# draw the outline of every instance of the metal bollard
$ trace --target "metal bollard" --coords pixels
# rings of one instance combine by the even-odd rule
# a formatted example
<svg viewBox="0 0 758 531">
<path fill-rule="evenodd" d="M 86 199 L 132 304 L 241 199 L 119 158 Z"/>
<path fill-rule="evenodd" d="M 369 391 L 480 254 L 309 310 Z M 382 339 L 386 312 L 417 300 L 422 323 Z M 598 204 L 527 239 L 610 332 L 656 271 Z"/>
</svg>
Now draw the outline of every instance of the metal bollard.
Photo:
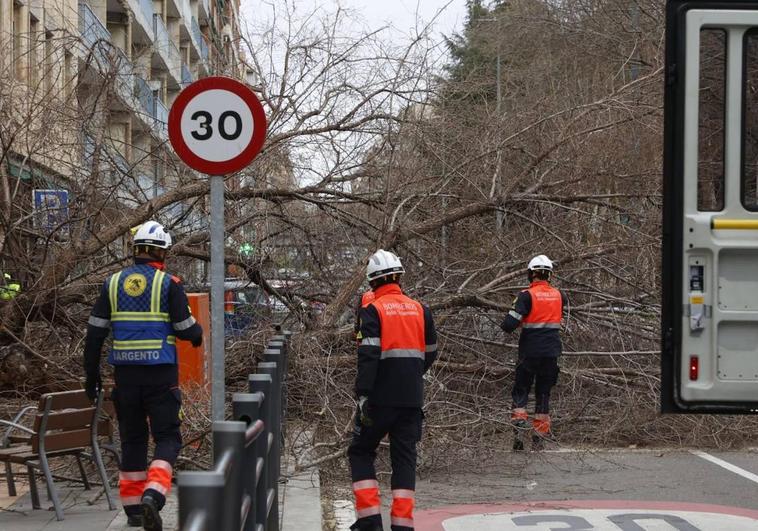
<svg viewBox="0 0 758 531">
<path fill-rule="evenodd" d="M 273 491 L 273 500 L 266 530 L 271 531 L 279 530 L 278 494 L 278 484 L 280 473 L 280 456 L 281 446 L 280 442 L 281 432 L 281 406 L 280 402 L 281 396 L 281 370 L 276 362 L 262 362 L 258 364 L 258 371 L 263 374 L 267 374 L 271 376 L 272 382 L 272 400 L 269 406 L 271 417 L 271 429 L 272 443 L 269 452 L 270 465 L 268 468 L 268 488 Z"/>
<path fill-rule="evenodd" d="M 240 531 L 240 509 L 243 499 L 242 476 L 242 460 L 244 456 L 246 423 L 234 421 L 214 421 L 213 426 L 213 439 L 214 469 L 224 474 L 226 486 L 223 498 L 220 520 L 214 520 L 222 531 Z"/>
<path fill-rule="evenodd" d="M 219 521 L 222 510 L 224 494 L 225 478 L 221 473 L 206 471 L 187 471 L 178 473 L 177 480 L 179 495 L 179 527 L 183 530 L 189 528 L 189 524 L 198 521 L 196 511 L 202 514 L 205 518 L 200 518 L 200 524 L 192 531 L 212 531 L 215 522 Z"/>
<path fill-rule="evenodd" d="M 289 369 L 288 368 L 288 362 L 289 350 L 288 343 L 285 335 L 277 335 L 268 343 L 267 350 L 278 349 L 281 351 L 281 362 L 277 359 L 270 359 L 266 356 L 266 349 L 264 352 L 264 361 L 278 361 L 283 369 L 281 377 L 282 393 L 281 397 L 282 409 L 282 437 L 284 437 L 286 426 L 286 420 L 287 403 L 288 389 L 287 378 Z"/>
<path fill-rule="evenodd" d="M 257 484 L 255 492 L 255 518 L 256 528 L 268 529 L 268 516 L 267 511 L 268 493 L 270 486 L 270 476 L 273 470 L 269 450 L 272 446 L 273 436 L 272 430 L 274 413 L 273 403 L 273 378 L 268 374 L 253 374 L 248 376 L 250 393 L 262 394 L 264 397 L 259 416 L 265 424 L 265 431 L 258 439 L 255 444 L 257 460 L 256 467 L 260 466 L 260 474 L 257 478 Z M 278 514 L 278 507 L 276 513 Z"/>
<path fill-rule="evenodd" d="M 251 506 L 242 527 L 242 531 L 251 531 L 255 529 L 256 521 L 256 499 L 258 455 L 256 451 L 258 447 L 258 443 L 266 437 L 264 432 L 256 441 L 246 447 L 242 467 L 243 497 L 245 493 L 250 495 Z M 232 411 L 234 420 L 246 422 L 248 426 L 260 419 L 262 405 L 264 401 L 264 393 L 234 393 L 232 400 Z"/>
</svg>

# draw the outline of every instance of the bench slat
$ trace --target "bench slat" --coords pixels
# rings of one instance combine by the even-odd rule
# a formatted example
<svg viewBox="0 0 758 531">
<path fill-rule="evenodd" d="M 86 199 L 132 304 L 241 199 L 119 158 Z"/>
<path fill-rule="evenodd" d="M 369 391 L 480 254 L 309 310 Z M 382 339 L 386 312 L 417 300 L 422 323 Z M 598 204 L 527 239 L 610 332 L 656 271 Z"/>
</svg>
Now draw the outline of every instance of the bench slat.
<svg viewBox="0 0 758 531">
<path fill-rule="evenodd" d="M 85 447 L 90 445 L 90 429 L 82 429 L 80 430 L 68 431 L 50 434 L 46 435 L 45 440 L 45 448 L 47 452 Z M 32 439 L 32 449 L 35 453 L 39 451 L 39 442 L 37 437 Z"/>
<path fill-rule="evenodd" d="M 61 429 L 66 430 L 88 427 L 91 423 L 95 408 L 90 407 L 85 409 L 76 409 L 51 412 L 48 416 L 47 428 L 49 431 Z M 41 423 L 42 414 L 38 414 L 34 424 L 39 427 Z"/>
<path fill-rule="evenodd" d="M 68 391 L 44 394 L 40 397 L 39 408 L 40 411 L 44 411 L 46 396 L 52 396 L 51 411 L 62 409 L 81 409 L 89 407 L 92 405 L 84 390 L 75 390 L 73 391 Z"/>
</svg>

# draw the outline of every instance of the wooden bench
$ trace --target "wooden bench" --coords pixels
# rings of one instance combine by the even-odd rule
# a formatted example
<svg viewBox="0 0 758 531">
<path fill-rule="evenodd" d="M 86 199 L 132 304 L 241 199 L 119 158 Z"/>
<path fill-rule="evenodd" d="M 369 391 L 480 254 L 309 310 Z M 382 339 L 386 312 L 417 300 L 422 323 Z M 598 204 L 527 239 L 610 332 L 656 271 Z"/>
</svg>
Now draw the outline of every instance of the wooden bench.
<svg viewBox="0 0 758 531">
<path fill-rule="evenodd" d="M 81 456 L 90 457 L 96 465 L 110 509 L 116 510 L 111 494 L 98 440 L 99 435 L 111 437 L 113 432 L 110 418 L 103 414 L 104 393 L 101 389 L 95 405 L 88 399 L 84 390 L 43 394 L 36 409 L 33 429 L 26 428 L 20 422 L 23 415 L 33 411 L 35 407 L 27 407 L 11 421 L 0 420 L 0 424 L 10 425 L 9 429 L 2 441 L 4 447 L 0 449 L 0 461 L 5 463 L 9 494 L 16 495 L 11 466 L 17 464 L 26 466 L 28 470 L 33 509 L 41 509 L 36 482 L 35 470 L 41 470 L 45 477 L 49 497 L 54 506 L 57 520 L 63 520 L 63 511 L 53 481 L 48 459 L 70 455 L 75 456 L 85 489 L 91 488 L 81 460 Z M 13 429 L 24 431 L 26 435 L 10 435 Z M 91 448 L 91 454 L 86 452 Z"/>
</svg>

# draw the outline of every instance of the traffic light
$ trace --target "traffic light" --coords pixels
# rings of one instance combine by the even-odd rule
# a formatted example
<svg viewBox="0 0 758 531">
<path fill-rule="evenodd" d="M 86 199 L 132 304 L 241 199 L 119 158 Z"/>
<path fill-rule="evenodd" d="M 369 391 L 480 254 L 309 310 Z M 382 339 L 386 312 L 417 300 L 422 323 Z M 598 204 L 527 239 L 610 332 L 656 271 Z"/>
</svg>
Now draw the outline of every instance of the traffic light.
<svg viewBox="0 0 758 531">
<path fill-rule="evenodd" d="M 246 259 L 252 257 L 254 249 L 252 243 L 242 243 L 239 247 L 238 252 L 240 256 Z"/>
</svg>

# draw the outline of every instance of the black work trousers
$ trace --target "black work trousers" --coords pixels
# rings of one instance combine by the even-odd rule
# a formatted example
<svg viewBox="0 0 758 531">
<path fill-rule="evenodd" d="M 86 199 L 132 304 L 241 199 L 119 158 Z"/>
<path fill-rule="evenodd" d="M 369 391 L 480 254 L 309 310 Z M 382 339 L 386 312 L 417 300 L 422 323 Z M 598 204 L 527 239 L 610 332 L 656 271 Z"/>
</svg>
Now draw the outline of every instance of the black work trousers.
<svg viewBox="0 0 758 531">
<path fill-rule="evenodd" d="M 533 383 L 535 387 L 535 414 L 548 414 L 551 389 L 557 383 L 559 372 L 557 357 L 526 357 L 519 360 L 516 369 L 514 386 L 512 390 L 513 408 L 526 408 L 530 391 Z"/>
<path fill-rule="evenodd" d="M 173 467 L 180 451 L 182 443 L 180 428 L 181 393 L 177 385 L 121 385 L 113 389 L 113 398 L 117 414 L 122 453 L 121 464 L 121 472 L 134 472 L 148 470 L 148 437 L 151 432 L 155 445 L 155 449 L 153 459 L 166 461 Z"/>
<path fill-rule="evenodd" d="M 352 442 L 348 450 L 348 454 L 353 483 L 369 479 L 376 479 L 375 461 L 379 444 L 384 437 L 389 433 L 390 447 L 390 457 L 392 469 L 391 482 L 391 490 L 404 489 L 415 491 L 417 453 L 416 446 L 421 439 L 423 416 L 422 408 L 415 407 L 398 407 L 369 405 L 368 415 L 371 420 L 370 425 L 362 425 L 359 411 L 356 416 Z M 381 514 L 366 518 L 381 524 Z"/>
</svg>

